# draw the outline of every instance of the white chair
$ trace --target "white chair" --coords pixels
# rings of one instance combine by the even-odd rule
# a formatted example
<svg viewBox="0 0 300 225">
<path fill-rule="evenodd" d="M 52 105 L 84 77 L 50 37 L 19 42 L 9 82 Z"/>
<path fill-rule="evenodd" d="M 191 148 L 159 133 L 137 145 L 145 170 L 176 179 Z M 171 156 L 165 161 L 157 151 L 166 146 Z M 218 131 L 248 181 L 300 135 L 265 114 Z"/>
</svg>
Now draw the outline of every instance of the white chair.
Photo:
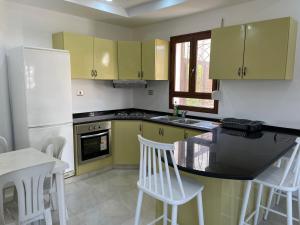
<svg viewBox="0 0 300 225">
<path fill-rule="evenodd" d="M 293 150 L 291 155 L 284 167 L 271 166 L 261 174 L 253 181 L 248 181 L 244 195 L 244 198 L 241 213 L 239 225 L 249 224 L 249 222 L 254 216 L 254 225 L 257 225 L 258 221 L 260 208 L 266 210 L 265 219 L 267 218 L 268 212 L 272 212 L 282 216 L 287 217 L 287 225 L 292 225 L 294 220 L 299 221 L 299 219 L 293 218 L 292 213 L 292 196 L 293 192 L 297 192 L 298 196 L 298 210 L 300 215 L 300 178 L 299 174 L 300 170 L 300 154 L 299 150 L 300 142 L 300 138 L 297 138 L 296 142 L 297 144 Z M 271 209 L 271 204 L 272 198 L 275 193 L 275 189 L 279 193 L 286 192 L 287 202 L 287 213 L 280 212 L 273 209 Z M 250 214 L 246 220 L 245 216 L 251 188 L 252 183 L 256 183 L 258 186 L 258 192 L 256 202 L 256 206 L 255 211 Z M 266 207 L 261 204 L 262 195 L 264 186 L 270 188 L 269 199 Z"/>
<path fill-rule="evenodd" d="M 4 137 L 0 136 L 0 154 L 3 153 L 7 152 L 8 150 L 8 145 L 6 139 Z"/>
<path fill-rule="evenodd" d="M 140 142 L 140 162 L 139 179 L 137 183 L 139 191 L 134 225 L 139 225 L 140 219 L 143 195 L 144 193 L 154 198 L 163 202 L 164 207 L 164 211 L 163 215 L 148 224 L 152 225 L 161 220 L 163 220 L 163 225 L 167 225 L 167 222 L 170 221 L 172 225 L 177 225 L 177 214 L 178 206 L 186 203 L 195 197 L 197 197 L 198 209 L 198 217 L 199 225 L 204 225 L 204 220 L 202 198 L 203 185 L 189 178 L 180 176 L 174 157 L 174 144 L 168 144 L 160 143 L 148 140 L 138 135 L 138 138 Z M 172 205 L 172 213 L 171 220 L 168 217 L 168 205 Z M 169 165 L 173 167 L 174 171 L 170 171 Z M 165 164 L 163 166 L 162 159 Z"/>
<path fill-rule="evenodd" d="M 50 208 L 45 208 L 44 203 L 43 186 L 45 177 L 51 173 L 54 167 L 54 163 L 46 163 L 38 166 L 26 168 L 15 172 L 9 173 L 5 175 L 0 177 L 0 191 L 1 189 L 0 198 L 0 224 L 6 224 L 5 221 L 3 201 L 3 189 L 5 184 L 9 183 L 13 183 L 16 187 L 18 198 L 18 212 L 19 216 L 17 221 L 12 224 L 22 225 L 26 225 L 36 221 L 45 220 L 47 225 L 52 225 L 51 210 Z"/>
<path fill-rule="evenodd" d="M 41 151 L 57 159 L 61 160 L 64 147 L 66 144 L 66 140 L 64 137 L 58 136 L 56 137 L 52 137 L 48 139 L 47 140 L 44 144 Z M 55 176 L 49 175 L 46 179 L 44 188 L 45 190 L 45 194 L 49 195 L 49 199 L 51 203 L 52 208 L 55 210 L 57 209 L 56 192 L 56 183 Z"/>
</svg>

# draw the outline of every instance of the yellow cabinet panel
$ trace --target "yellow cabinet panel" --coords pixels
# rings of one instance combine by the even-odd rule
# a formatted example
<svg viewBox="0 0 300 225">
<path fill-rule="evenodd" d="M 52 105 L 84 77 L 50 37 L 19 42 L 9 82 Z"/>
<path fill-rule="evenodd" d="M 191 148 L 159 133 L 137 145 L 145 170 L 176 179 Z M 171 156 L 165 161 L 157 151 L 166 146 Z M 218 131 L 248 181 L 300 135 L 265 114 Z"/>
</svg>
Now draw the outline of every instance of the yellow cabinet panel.
<svg viewBox="0 0 300 225">
<path fill-rule="evenodd" d="M 59 49 L 70 50 L 71 68 L 72 79 L 93 79 L 91 72 L 93 69 L 93 53 L 94 55 L 93 48 L 93 37 L 77 34 L 63 32 L 61 33 L 53 34 L 53 47 Z"/>
<path fill-rule="evenodd" d="M 154 40 L 146 41 L 142 42 L 142 79 L 147 80 L 168 80 L 169 48 L 169 42 L 164 40 L 156 39 Z"/>
<path fill-rule="evenodd" d="M 210 79 L 241 79 L 241 69 L 243 65 L 244 42 L 245 38 L 245 32 L 244 25 L 239 26 L 234 26 L 214 29 L 212 32 L 211 43 L 210 72 L 209 70 L 210 75 Z"/>
<path fill-rule="evenodd" d="M 195 137 L 195 136 L 203 134 L 204 132 L 196 130 L 189 129 L 185 129 L 184 133 L 185 131 L 184 138 L 186 138 Z"/>
<path fill-rule="evenodd" d="M 116 165 L 139 165 L 139 158 L 140 152 L 139 148 L 138 135 L 142 133 L 142 121 L 113 121 L 112 127 L 113 153 L 113 163 Z"/>
<path fill-rule="evenodd" d="M 247 24 L 246 27 L 245 53 L 244 58 L 244 68 L 245 72 L 243 78 L 244 79 L 286 79 L 286 77 L 292 77 L 292 74 L 286 74 L 287 70 L 287 63 L 289 46 L 290 30 L 291 22 L 291 18 L 281 18 L 283 19 L 278 19 L 254 23 Z M 295 44 L 293 44 L 294 48 L 295 50 Z"/>
<path fill-rule="evenodd" d="M 160 142 L 167 143 L 173 143 L 177 141 L 185 139 L 184 138 L 184 130 L 185 129 L 176 127 L 168 126 L 164 126 L 166 125 L 162 126 L 161 125 L 162 131 L 162 141 Z"/>
<path fill-rule="evenodd" d="M 185 139 L 184 138 L 184 129 L 170 126 L 153 123 L 145 122 L 143 122 L 143 136 L 147 139 L 159 142 L 166 143 L 173 143 L 177 141 Z"/>
<path fill-rule="evenodd" d="M 143 137 L 150 140 L 158 142 L 161 142 L 160 127 L 160 125 L 155 123 L 143 122 Z"/>
<path fill-rule="evenodd" d="M 119 79 L 122 80 L 134 80 L 141 79 L 141 42 L 135 41 L 118 41 L 118 61 Z"/>
<path fill-rule="evenodd" d="M 118 74 L 117 53 L 117 42 L 112 40 L 107 40 L 98 38 L 94 38 L 94 68 L 97 72 L 97 75 L 95 79 L 106 80 L 114 80 L 118 79 Z"/>
<path fill-rule="evenodd" d="M 270 79 L 275 80 L 279 80 L 292 79 L 294 70 L 295 55 L 297 32 L 297 22 L 289 17 L 247 24 L 245 25 L 236 26 L 214 29 L 212 32 L 211 59 L 210 66 L 210 79 L 231 79 L 266 80 Z"/>
</svg>

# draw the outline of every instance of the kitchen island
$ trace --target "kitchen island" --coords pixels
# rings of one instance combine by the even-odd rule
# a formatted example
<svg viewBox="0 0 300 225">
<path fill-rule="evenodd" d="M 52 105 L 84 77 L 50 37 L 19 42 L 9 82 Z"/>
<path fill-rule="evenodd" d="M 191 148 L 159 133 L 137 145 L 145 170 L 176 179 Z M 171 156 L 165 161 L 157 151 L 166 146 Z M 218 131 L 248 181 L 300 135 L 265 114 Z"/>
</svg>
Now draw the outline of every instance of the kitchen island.
<svg viewBox="0 0 300 225">
<path fill-rule="evenodd" d="M 296 136 L 276 132 L 266 131 L 249 134 L 242 132 L 218 128 L 211 132 L 207 133 L 181 141 L 176 142 L 174 156 L 179 169 L 186 175 L 201 182 L 204 186 L 203 198 L 205 222 L 206 225 L 237 225 L 240 214 L 240 209 L 242 204 L 244 181 L 254 179 L 262 172 L 290 150 L 295 144 Z M 197 207 L 195 199 L 191 202 L 179 207 L 178 223 L 182 225 L 198 225 L 197 216 Z M 249 203 L 248 211 L 253 210 L 255 193 L 252 191 Z M 157 216 L 162 214 L 162 204 L 157 201 Z"/>
</svg>

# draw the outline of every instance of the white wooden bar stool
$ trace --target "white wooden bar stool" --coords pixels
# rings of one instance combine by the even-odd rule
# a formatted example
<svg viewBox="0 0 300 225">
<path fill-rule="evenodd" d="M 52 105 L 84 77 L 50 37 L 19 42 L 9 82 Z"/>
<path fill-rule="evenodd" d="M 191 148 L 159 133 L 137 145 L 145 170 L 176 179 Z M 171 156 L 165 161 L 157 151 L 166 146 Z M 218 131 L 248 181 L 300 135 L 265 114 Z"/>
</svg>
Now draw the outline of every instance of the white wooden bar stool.
<svg viewBox="0 0 300 225">
<path fill-rule="evenodd" d="M 296 143 L 297 143 L 293 150 L 291 155 L 284 167 L 271 166 L 261 174 L 253 181 L 248 181 L 245 189 L 243 203 L 240 218 L 239 225 L 249 225 L 249 221 L 254 217 L 254 225 L 258 225 L 258 221 L 260 208 L 266 210 L 265 218 L 267 218 L 268 212 L 272 212 L 282 216 L 287 217 L 287 225 L 292 225 L 294 220 L 299 222 L 299 219 L 293 218 L 292 213 L 292 196 L 293 192 L 298 192 L 298 210 L 300 216 L 300 181 L 299 177 L 300 167 L 300 154 L 299 150 L 300 142 L 300 138 L 297 138 Z M 279 192 L 285 192 L 287 197 L 287 213 L 279 212 L 271 208 L 270 198 L 271 200 L 275 190 Z M 254 211 L 245 219 L 246 211 L 251 189 L 252 183 L 258 184 L 258 192 L 256 202 L 256 207 Z M 267 206 L 263 206 L 261 202 L 263 190 L 264 186 L 270 188 L 269 200 Z"/>
<path fill-rule="evenodd" d="M 199 225 L 204 225 L 204 220 L 202 198 L 203 185 L 187 177 L 181 177 L 176 164 L 173 151 L 174 151 L 174 144 L 168 144 L 160 143 L 148 140 L 139 135 L 138 136 L 140 143 L 140 162 L 139 179 L 137 184 L 139 191 L 134 225 L 140 225 L 140 218 L 143 195 L 144 193 L 154 198 L 163 202 L 164 208 L 164 214 L 147 225 L 152 225 L 161 220 L 163 220 L 163 225 L 167 225 L 168 220 L 173 225 L 177 225 L 177 216 L 178 206 L 186 203 L 195 197 L 197 197 L 198 211 L 198 217 Z M 172 212 L 171 221 L 168 217 L 168 205 L 172 205 Z M 168 168 L 170 164 L 174 169 L 173 171 Z M 164 163 L 163 166 L 162 159 Z"/>
</svg>

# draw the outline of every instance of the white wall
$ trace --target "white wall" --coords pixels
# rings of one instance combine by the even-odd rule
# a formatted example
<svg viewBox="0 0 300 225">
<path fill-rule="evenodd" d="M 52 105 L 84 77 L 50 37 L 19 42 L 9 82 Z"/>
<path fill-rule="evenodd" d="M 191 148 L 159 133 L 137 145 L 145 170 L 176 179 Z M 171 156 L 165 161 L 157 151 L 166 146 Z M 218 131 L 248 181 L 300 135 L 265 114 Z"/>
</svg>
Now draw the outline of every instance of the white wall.
<svg viewBox="0 0 300 225">
<path fill-rule="evenodd" d="M 133 36 L 133 30 L 131 29 L 90 20 L 57 12 L 46 10 L 39 8 L 26 6 L 14 3 L 8 1 L 0 0 L 0 135 L 4 136 L 8 139 L 11 147 L 12 141 L 7 90 L 7 77 L 5 61 L 5 53 L 6 49 L 21 45 L 50 48 L 52 44 L 52 33 L 56 32 L 65 31 L 80 33 L 90 35 L 94 35 L 102 38 L 132 40 Z M 122 89 L 113 89 L 107 82 L 95 81 L 72 81 L 73 91 L 73 112 L 84 112 L 92 110 L 102 110 L 116 108 L 132 107 L 132 90 Z M 75 93 L 77 89 L 84 89 L 87 95 L 82 97 L 77 97 Z"/>
<path fill-rule="evenodd" d="M 196 115 L 202 115 L 212 117 L 227 117 L 232 116 L 266 121 L 268 124 L 292 128 L 300 129 L 300 37 L 299 33 L 297 43 L 294 80 L 290 81 L 221 81 L 221 89 L 223 98 L 220 104 L 219 115 L 192 113 Z M 145 39 L 160 38 L 167 39 L 171 36 L 199 31 L 208 30 L 220 26 L 220 21 L 223 16 L 226 25 L 240 24 L 249 22 L 288 16 L 292 16 L 300 23 L 300 0 L 257 0 L 251 2 L 208 12 L 195 14 L 187 17 L 172 20 L 157 24 L 147 26 L 136 29 L 136 36 L 141 39 Z M 154 96 L 148 96 L 146 90 L 136 90 L 134 93 L 134 105 L 137 107 L 157 110 L 168 111 L 168 83 L 151 82 L 150 89 L 154 90 Z"/>
</svg>

